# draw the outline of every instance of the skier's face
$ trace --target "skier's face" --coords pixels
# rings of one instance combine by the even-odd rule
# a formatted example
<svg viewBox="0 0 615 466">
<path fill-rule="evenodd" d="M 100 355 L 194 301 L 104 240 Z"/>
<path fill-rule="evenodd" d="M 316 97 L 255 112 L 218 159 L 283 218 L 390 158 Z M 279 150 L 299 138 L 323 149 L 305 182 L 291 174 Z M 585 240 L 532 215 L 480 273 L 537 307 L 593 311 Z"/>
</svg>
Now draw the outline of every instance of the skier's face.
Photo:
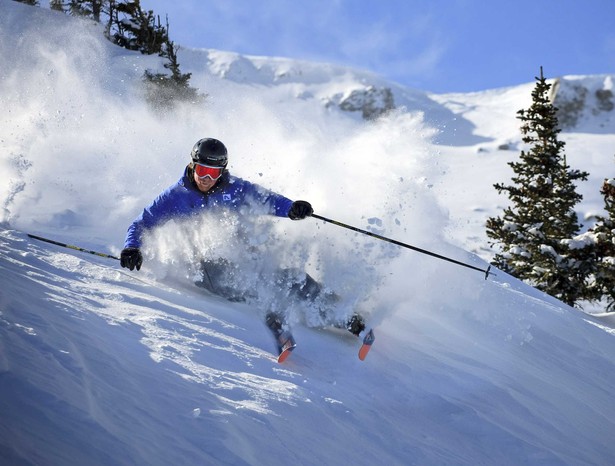
<svg viewBox="0 0 615 466">
<path fill-rule="evenodd" d="M 216 181 L 208 177 L 204 178 L 199 178 L 195 172 L 193 177 L 196 184 L 199 190 L 204 193 L 210 190 L 216 183 Z"/>
</svg>

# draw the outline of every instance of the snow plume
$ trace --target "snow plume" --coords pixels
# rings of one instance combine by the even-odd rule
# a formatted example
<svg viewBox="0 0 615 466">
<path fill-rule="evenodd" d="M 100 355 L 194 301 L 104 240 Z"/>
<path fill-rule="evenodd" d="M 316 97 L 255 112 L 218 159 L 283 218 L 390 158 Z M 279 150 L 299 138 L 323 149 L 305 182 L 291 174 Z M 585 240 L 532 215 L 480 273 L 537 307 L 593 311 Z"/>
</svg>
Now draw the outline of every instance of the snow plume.
<svg viewBox="0 0 615 466">
<path fill-rule="evenodd" d="M 237 129 L 229 144 L 232 172 L 277 190 L 290 197 L 308 199 L 317 213 L 381 235 L 390 236 L 402 241 L 417 241 L 423 248 L 437 244 L 446 223 L 446 217 L 431 192 L 431 179 L 436 176 L 437 157 L 430 151 L 426 142 L 433 132 L 423 125 L 421 114 L 394 113 L 372 125 L 357 125 L 356 131 L 348 133 L 329 130 L 324 119 L 311 119 L 310 132 L 282 125 L 277 115 L 256 102 L 247 100 L 240 112 L 248 121 L 259 120 L 268 131 L 269 144 L 264 144 L 261 138 Z M 222 257 L 242 266 L 228 284 L 244 290 L 258 289 L 260 309 L 288 306 L 271 294 L 280 269 L 305 271 L 341 297 L 343 304 L 336 306 L 336 319 L 341 320 L 358 307 L 379 310 L 368 299 L 391 276 L 390 261 L 401 253 L 400 247 L 313 219 L 292 222 L 252 210 L 245 215 L 205 215 L 201 219 L 173 222 L 155 232 L 145 246 L 146 260 L 156 259 L 161 263 L 153 267 L 162 275 L 179 275 L 190 280 L 198 279 L 200 259 L 213 260 Z M 428 271 L 421 258 L 405 255 L 398 259 L 407 267 L 411 265 L 411 276 Z M 314 322 L 319 320 L 308 315 L 296 317 Z M 237 147 L 248 147 L 251 142 L 255 149 L 237 151 Z M 401 264 L 399 274 L 408 273 Z M 254 151 L 258 154 L 250 158 L 245 155 Z M 217 110 L 223 115 L 224 107 Z"/>
<path fill-rule="evenodd" d="M 135 142 L 146 137 L 130 130 L 130 122 L 139 115 L 139 104 L 124 97 L 125 88 L 112 92 L 105 87 L 118 78 L 113 76 L 117 71 L 110 63 L 109 50 L 95 36 L 101 33 L 87 21 L 73 21 L 70 26 L 59 21 L 58 28 L 28 31 L 27 40 L 19 41 L 15 50 L 8 54 L 1 53 L 0 66 L 8 75 L 0 82 L 4 110 L 1 118 L 11 120 L 13 125 L 1 124 L 2 138 L 8 142 L 9 152 L 3 158 L 3 165 L 13 167 L 14 185 L 22 185 L 18 196 L 6 196 L 4 218 L 20 228 L 35 228 L 40 225 L 63 228 L 79 225 L 85 227 L 97 225 L 101 216 L 114 218 L 115 208 L 114 201 L 123 194 L 119 187 L 129 181 L 122 173 L 122 166 L 131 161 L 122 149 L 130 144 L 131 132 Z M 127 115 L 126 108 L 131 108 Z"/>
<path fill-rule="evenodd" d="M 105 246 L 115 253 L 119 252 L 127 226 L 156 195 L 180 177 L 194 141 L 205 136 L 220 138 L 229 147 L 231 172 L 289 197 L 311 201 L 317 213 L 383 235 L 429 247 L 438 243 L 448 215 L 441 211 L 430 189 L 438 175 L 439 161 L 428 143 L 434 132 L 423 124 L 422 113 L 393 112 L 373 124 L 326 112 L 321 105 L 310 105 L 299 99 L 283 107 L 276 105 L 282 91 L 275 88 L 256 94 L 248 87 L 204 74 L 199 84 L 213 93 L 202 108 L 182 107 L 167 115 L 155 115 L 139 97 L 137 86 L 144 68 L 158 66 L 156 58 L 122 50 L 101 41 L 99 27 L 87 21 L 59 21 L 53 31 L 33 31 L 10 53 L 2 54 L 2 69 L 11 70 L 0 86 L 12 125 L 3 124 L 0 131 L 9 148 L 1 162 L 11 182 L 2 194 L 3 220 L 22 230 L 49 233 L 68 241 Z M 253 218 L 249 214 L 241 219 L 205 217 L 199 221 L 173 223 L 153 233 L 145 248 L 146 262 L 156 260 L 157 276 L 176 275 L 191 279 L 201 257 L 220 256 L 242 265 L 241 282 L 253 286 L 248 263 L 269 274 L 278 269 L 304 269 L 349 301 L 339 308 L 341 315 L 368 299 L 390 274 L 389 261 L 401 252 L 398 247 L 312 219 L 296 223 L 273 217 Z M 400 260 L 420 265 L 421 259 L 404 255 Z M 245 241 L 240 247 L 236 241 L 239 226 Z M 241 256 L 255 258 L 247 263 Z"/>
<path fill-rule="evenodd" d="M 169 116 L 155 115 L 140 97 L 139 84 L 144 68 L 157 66 L 158 57 L 146 57 L 114 47 L 103 39 L 100 26 L 73 18 L 67 23 L 65 15 L 58 15 L 56 27 L 27 31 L 26 39 L 15 42 L 16 48 L 0 53 L 0 67 L 4 74 L 0 84 L 0 104 L 5 111 L 0 115 L 0 137 L 8 148 L 0 157 L 3 173 L 9 173 L 10 185 L 1 192 L 2 221 L 24 230 L 47 230 L 81 242 L 83 238 L 71 238 L 71 232 L 77 225 L 92 238 L 109 246 L 120 244 L 128 223 L 164 187 L 178 178 L 194 138 L 193 119 L 199 117 L 186 110 L 186 115 L 172 115 L 183 123 L 171 123 Z"/>
<path fill-rule="evenodd" d="M 295 199 L 308 199 L 318 212 L 364 228 L 377 228 L 382 232 L 412 237 L 439 222 L 433 198 L 429 194 L 429 171 L 433 168 L 426 142 L 430 135 L 418 115 L 396 113 L 372 125 L 333 116 L 339 125 L 331 125 L 331 116 L 320 107 L 299 101 L 289 104 L 282 113 L 271 103 L 279 98 L 276 90 L 256 96 L 248 88 L 209 76 L 201 85 L 217 91 L 202 108 L 179 108 L 174 115 L 154 115 L 133 89 L 146 66 L 157 67 L 157 59 L 118 49 L 100 40 L 100 29 L 87 21 L 59 22 L 53 30 L 32 31 L 15 49 L 1 55 L 1 68 L 7 72 L 0 84 L 4 123 L 0 127 L 0 135 L 8 148 L 1 158 L 3 173 L 9 173 L 9 186 L 2 188 L 2 221 L 24 230 L 50 230 L 69 237 L 75 225 L 109 247 L 120 245 L 128 223 L 163 189 L 179 178 L 193 143 L 202 136 L 219 137 L 229 147 L 231 172 Z M 299 243 L 321 235 L 324 230 L 335 237 L 331 226 L 304 231 L 294 225 L 276 226 Z M 417 220 L 430 212 L 428 224 Z"/>
</svg>

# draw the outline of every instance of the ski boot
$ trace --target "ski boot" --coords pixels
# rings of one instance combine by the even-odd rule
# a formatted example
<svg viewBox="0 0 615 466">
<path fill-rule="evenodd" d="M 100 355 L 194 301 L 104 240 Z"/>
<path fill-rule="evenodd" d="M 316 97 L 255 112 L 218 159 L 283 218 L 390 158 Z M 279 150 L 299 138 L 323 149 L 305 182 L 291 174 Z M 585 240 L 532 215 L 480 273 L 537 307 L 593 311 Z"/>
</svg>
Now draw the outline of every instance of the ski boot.
<svg viewBox="0 0 615 466">
<path fill-rule="evenodd" d="M 294 338 L 289 330 L 284 330 L 283 325 L 283 321 L 280 315 L 270 311 L 266 316 L 265 323 L 271 331 L 275 338 L 278 351 L 278 362 L 281 363 L 287 358 L 296 346 Z"/>
<path fill-rule="evenodd" d="M 346 323 L 346 329 L 354 335 L 358 336 L 366 329 L 365 321 L 361 315 L 355 313 L 350 317 Z"/>
</svg>

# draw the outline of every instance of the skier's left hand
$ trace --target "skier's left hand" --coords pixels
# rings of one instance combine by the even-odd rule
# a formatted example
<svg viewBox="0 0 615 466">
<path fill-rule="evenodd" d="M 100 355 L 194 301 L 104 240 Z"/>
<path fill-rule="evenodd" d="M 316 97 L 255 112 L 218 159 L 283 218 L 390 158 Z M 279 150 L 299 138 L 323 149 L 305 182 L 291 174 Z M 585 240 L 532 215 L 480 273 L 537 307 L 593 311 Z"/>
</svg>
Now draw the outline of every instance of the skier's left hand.
<svg viewBox="0 0 615 466">
<path fill-rule="evenodd" d="M 291 220 L 300 220 L 312 215 L 313 213 L 313 209 L 310 203 L 306 201 L 299 200 L 294 202 L 293 203 L 289 211 L 288 216 Z"/>
</svg>

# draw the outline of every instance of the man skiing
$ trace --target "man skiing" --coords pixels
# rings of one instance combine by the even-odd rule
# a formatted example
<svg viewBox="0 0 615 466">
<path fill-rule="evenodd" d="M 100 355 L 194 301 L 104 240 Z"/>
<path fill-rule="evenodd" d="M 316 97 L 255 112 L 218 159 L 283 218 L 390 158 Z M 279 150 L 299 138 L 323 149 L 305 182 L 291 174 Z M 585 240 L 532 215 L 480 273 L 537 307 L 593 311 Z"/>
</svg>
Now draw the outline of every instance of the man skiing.
<svg viewBox="0 0 615 466">
<path fill-rule="evenodd" d="M 301 200 L 293 201 L 281 195 L 265 189 L 246 180 L 231 175 L 227 168 L 228 160 L 227 149 L 221 141 L 211 138 L 203 138 L 196 142 L 191 152 L 191 161 L 186 167 L 179 181 L 162 192 L 133 222 L 128 229 L 124 247 L 121 253 L 121 267 L 139 270 L 144 259 L 140 250 L 144 232 L 175 218 L 188 217 L 209 211 L 223 209 L 238 212 L 240 208 L 248 203 L 261 205 L 272 215 L 300 220 L 312 215 L 313 209 L 309 202 Z M 222 258 L 220 260 L 204 264 L 207 280 L 203 280 L 201 286 L 232 300 L 232 295 L 225 293 L 224 275 L 232 265 Z M 305 279 L 299 283 L 293 283 L 290 290 L 296 297 L 312 301 L 320 294 L 322 286 L 306 273 Z M 362 317 L 354 314 L 345 325 L 356 336 L 366 328 Z M 280 333 L 283 320 L 279 314 L 269 313 L 266 318 L 267 324 L 275 334 Z"/>
</svg>

